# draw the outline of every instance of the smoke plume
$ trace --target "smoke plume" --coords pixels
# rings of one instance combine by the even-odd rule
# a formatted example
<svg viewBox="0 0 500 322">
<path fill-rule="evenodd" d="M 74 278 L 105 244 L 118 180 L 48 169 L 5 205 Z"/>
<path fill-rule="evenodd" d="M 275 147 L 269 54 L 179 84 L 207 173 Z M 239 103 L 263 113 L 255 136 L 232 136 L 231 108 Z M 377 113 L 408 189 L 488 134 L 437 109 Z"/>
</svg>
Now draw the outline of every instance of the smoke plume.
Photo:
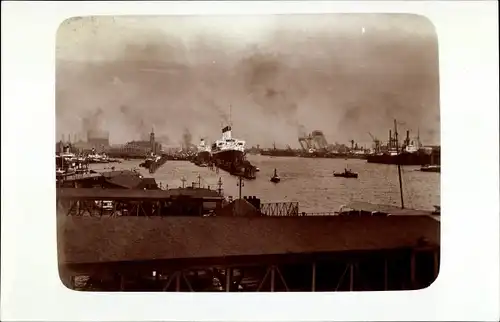
<svg viewBox="0 0 500 322">
<path fill-rule="evenodd" d="M 351 140 L 371 144 L 367 131 L 384 140 L 395 119 L 405 124 L 400 132 L 409 128 L 414 135 L 418 129 L 423 142 L 429 144 L 439 144 L 439 90 L 437 40 L 432 25 L 422 17 L 410 15 L 306 15 L 302 16 L 257 17 L 143 17 L 113 18 L 106 17 L 84 18 L 66 22 L 59 30 L 56 72 L 56 108 L 58 136 L 75 131 L 109 130 L 111 142 L 118 143 L 145 138 L 154 127 L 157 138 L 163 138 L 171 144 L 186 144 L 186 130 L 195 142 L 204 136 L 209 142 L 220 138 L 222 125 L 232 124 L 234 136 L 252 145 L 285 147 L 286 143 L 298 148 L 298 135 L 321 129 L 328 141 L 346 143 Z"/>
</svg>

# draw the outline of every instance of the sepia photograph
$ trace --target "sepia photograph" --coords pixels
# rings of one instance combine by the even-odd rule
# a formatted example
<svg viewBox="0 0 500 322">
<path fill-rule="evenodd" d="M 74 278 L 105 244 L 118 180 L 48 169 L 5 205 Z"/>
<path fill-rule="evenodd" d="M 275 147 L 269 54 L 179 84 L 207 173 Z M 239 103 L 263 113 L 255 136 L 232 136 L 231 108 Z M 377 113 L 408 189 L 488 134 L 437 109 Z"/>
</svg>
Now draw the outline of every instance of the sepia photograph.
<svg viewBox="0 0 500 322">
<path fill-rule="evenodd" d="M 415 14 L 335 14 L 309 14 L 198 16 L 88 16 L 68 18 L 60 26 L 56 34 L 55 107 L 55 164 L 58 268 L 62 284 L 71 290 L 97 292 L 327 292 L 415 290 L 427 288 L 438 278 L 440 263 L 441 154 L 439 57 L 438 38 L 431 20 Z"/>
</svg>

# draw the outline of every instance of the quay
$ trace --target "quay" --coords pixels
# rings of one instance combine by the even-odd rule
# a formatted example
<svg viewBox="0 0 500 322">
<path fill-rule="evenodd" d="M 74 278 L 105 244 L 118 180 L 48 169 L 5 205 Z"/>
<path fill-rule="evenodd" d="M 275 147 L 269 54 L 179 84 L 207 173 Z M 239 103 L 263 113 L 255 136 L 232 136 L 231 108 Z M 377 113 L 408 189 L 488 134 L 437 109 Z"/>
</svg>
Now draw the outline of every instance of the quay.
<svg viewBox="0 0 500 322">
<path fill-rule="evenodd" d="M 155 173 L 158 169 L 166 163 L 168 159 L 168 156 L 164 154 L 158 157 L 153 158 L 149 158 L 143 163 L 141 163 L 141 165 L 148 169 L 149 173 L 151 174 Z"/>
<path fill-rule="evenodd" d="M 336 216 L 314 217 L 262 217 L 258 218 L 240 217 L 138 217 L 104 218 L 67 216 L 59 219 L 59 242 L 60 272 L 66 286 L 74 289 L 76 276 L 86 276 L 92 279 L 95 285 L 106 291 L 134 290 L 151 291 L 202 291 L 213 290 L 214 278 L 224 291 L 348 291 L 371 290 L 405 290 L 426 287 L 436 278 L 439 268 L 439 222 L 426 217 L 344 217 Z"/>
<path fill-rule="evenodd" d="M 159 188 L 154 178 L 146 178 L 136 171 L 130 170 L 114 170 L 110 171 L 100 173 L 93 171 L 88 173 L 76 174 L 64 177 L 57 181 L 57 186 L 60 188 L 95 188 L 118 189 L 135 189 L 140 190 L 147 189 L 145 190 L 159 189 Z"/>
<path fill-rule="evenodd" d="M 58 208 L 58 246 L 60 277 L 68 288 L 80 290 L 124 291 L 325 291 L 404 290 L 423 288 L 431 284 L 439 273 L 440 222 L 425 214 L 380 216 L 370 215 L 348 216 L 307 216 L 298 212 L 298 205 L 292 203 L 276 205 L 273 212 L 253 196 L 228 202 L 219 191 L 192 187 L 166 190 L 158 190 L 79 188 L 61 188 L 57 190 Z M 110 210 L 88 206 L 99 201 L 114 201 Z M 79 213 L 74 210 L 85 203 L 91 211 Z M 116 212 L 108 216 L 102 216 L 103 211 Z M 128 207 L 136 207 L 129 211 L 119 212 Z"/>
</svg>

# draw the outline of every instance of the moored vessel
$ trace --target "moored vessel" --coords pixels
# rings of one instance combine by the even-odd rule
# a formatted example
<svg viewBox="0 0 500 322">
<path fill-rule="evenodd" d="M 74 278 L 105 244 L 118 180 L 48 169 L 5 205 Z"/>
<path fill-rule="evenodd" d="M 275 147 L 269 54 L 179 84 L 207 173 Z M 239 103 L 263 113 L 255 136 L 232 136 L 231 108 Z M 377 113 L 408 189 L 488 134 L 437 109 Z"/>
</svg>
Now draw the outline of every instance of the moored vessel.
<svg viewBox="0 0 500 322">
<path fill-rule="evenodd" d="M 212 156 L 216 164 L 231 164 L 235 165 L 240 164 L 245 160 L 245 141 L 233 138 L 232 135 L 232 129 L 229 125 L 222 128 L 222 138 L 215 141 L 212 146 Z"/>
<path fill-rule="evenodd" d="M 194 159 L 194 163 L 198 165 L 199 166 L 206 166 L 211 162 L 212 156 L 210 146 L 206 144 L 204 139 L 202 138 L 197 148 L 197 153 L 195 158 Z"/>
<path fill-rule="evenodd" d="M 286 149 L 277 149 L 275 144 L 273 144 L 273 148 L 271 149 L 266 149 L 261 151 L 260 154 L 262 155 L 269 156 L 288 157 L 297 156 L 298 152 L 294 150 L 293 150 L 288 144 Z"/>
<path fill-rule="evenodd" d="M 229 124 L 222 129 L 222 138 L 213 143 L 211 151 L 213 164 L 217 167 L 228 172 L 233 175 L 240 176 L 246 179 L 256 179 L 256 167 L 246 160 L 245 147 L 245 141 L 238 139 L 232 137 L 232 129 Z"/>
<path fill-rule="evenodd" d="M 366 157 L 368 163 L 374 163 L 398 165 L 424 165 L 429 164 L 434 165 L 440 163 L 440 153 L 435 149 L 423 147 L 420 141 L 420 136 L 418 133 L 415 140 L 411 140 L 409 131 L 406 131 L 406 136 L 400 149 L 397 147 L 399 146 L 397 129 L 395 122 L 394 127 L 394 135 L 390 129 L 389 134 L 389 140 L 387 146 L 384 150 L 379 146 L 374 152 L 374 153 Z"/>
</svg>

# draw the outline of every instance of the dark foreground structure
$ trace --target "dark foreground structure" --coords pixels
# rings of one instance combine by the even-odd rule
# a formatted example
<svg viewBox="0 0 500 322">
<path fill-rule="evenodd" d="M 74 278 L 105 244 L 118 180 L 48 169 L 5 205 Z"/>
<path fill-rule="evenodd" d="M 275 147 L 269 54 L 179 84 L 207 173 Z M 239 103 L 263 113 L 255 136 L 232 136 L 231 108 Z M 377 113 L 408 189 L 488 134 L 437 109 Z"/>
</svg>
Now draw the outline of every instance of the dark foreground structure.
<svg viewBox="0 0 500 322">
<path fill-rule="evenodd" d="M 77 290 L 112 291 L 350 291 L 409 290 L 427 287 L 436 279 L 439 270 L 440 222 L 428 216 L 368 216 L 274 217 L 237 217 L 135 216 L 101 217 L 58 215 L 58 245 L 60 276 L 66 287 Z"/>
</svg>

